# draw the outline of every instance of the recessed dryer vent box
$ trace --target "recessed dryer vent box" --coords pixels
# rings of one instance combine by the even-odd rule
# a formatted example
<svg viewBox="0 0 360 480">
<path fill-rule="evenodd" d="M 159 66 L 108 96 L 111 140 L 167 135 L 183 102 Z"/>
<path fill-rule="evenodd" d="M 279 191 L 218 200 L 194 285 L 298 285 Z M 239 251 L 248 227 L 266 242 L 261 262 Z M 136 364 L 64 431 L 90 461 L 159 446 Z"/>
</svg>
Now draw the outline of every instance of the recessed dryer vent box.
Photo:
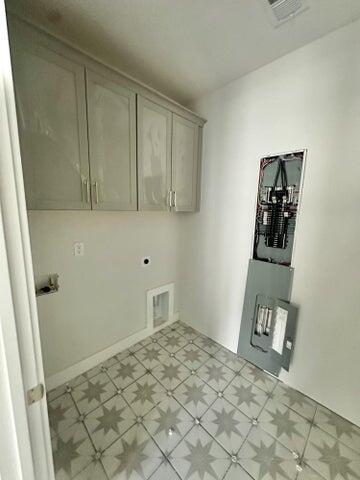
<svg viewBox="0 0 360 480">
<path fill-rule="evenodd" d="M 174 284 L 173 283 L 158 287 L 147 292 L 147 316 L 148 326 L 151 328 L 156 328 L 172 320 L 174 315 Z"/>
</svg>

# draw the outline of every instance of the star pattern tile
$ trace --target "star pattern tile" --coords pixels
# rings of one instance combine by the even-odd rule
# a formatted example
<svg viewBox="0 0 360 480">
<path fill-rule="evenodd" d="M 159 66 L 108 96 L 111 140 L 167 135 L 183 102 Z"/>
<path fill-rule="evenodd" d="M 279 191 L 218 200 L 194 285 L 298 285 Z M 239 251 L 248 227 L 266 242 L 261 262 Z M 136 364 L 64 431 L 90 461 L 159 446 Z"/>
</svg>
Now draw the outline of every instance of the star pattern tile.
<svg viewBox="0 0 360 480">
<path fill-rule="evenodd" d="M 97 450 L 102 451 L 117 439 L 134 424 L 136 423 L 136 417 L 121 395 L 116 395 L 93 411 L 85 417 L 85 425 Z"/>
<path fill-rule="evenodd" d="M 145 367 L 137 360 L 135 356 L 131 355 L 118 362 L 107 370 L 108 374 L 115 384 L 119 389 L 123 389 L 132 383 L 146 373 Z"/>
<path fill-rule="evenodd" d="M 277 384 L 277 380 L 273 377 L 262 370 L 253 365 L 248 363 L 241 371 L 241 375 L 255 385 L 261 389 L 267 392 L 272 392 Z"/>
<path fill-rule="evenodd" d="M 73 379 L 47 393 L 48 409 L 56 480 L 235 480 L 360 480 L 360 429 L 307 397 L 283 384 L 182 322 L 175 322 Z"/>
<path fill-rule="evenodd" d="M 194 345 L 187 345 L 187 346 L 178 351 L 175 355 L 177 359 L 181 362 L 191 370 L 196 370 L 204 364 L 210 357 L 208 353 L 204 351 L 200 348 Z"/>
<path fill-rule="evenodd" d="M 65 394 L 48 403 L 48 408 L 49 420 L 51 436 L 57 435 L 60 431 L 70 427 L 72 425 L 78 421 L 79 415 L 74 402 L 70 394 L 66 392 Z"/>
<path fill-rule="evenodd" d="M 154 369 L 153 369 L 152 373 L 157 380 L 168 390 L 173 390 L 184 380 L 191 374 L 190 370 L 173 357 L 166 364 L 160 365 Z"/>
<path fill-rule="evenodd" d="M 103 372 L 87 381 L 74 388 L 72 392 L 72 395 L 78 408 L 81 413 L 87 413 L 94 409 L 102 403 L 104 402 L 116 393 L 116 388 L 105 372 Z"/>
<path fill-rule="evenodd" d="M 252 425 L 251 420 L 226 400 L 223 398 L 218 398 L 207 411 L 201 419 L 201 424 L 210 435 L 215 438 L 230 455 L 234 455 L 237 453 L 250 430 Z"/>
<path fill-rule="evenodd" d="M 141 480 L 148 479 L 152 474 L 160 465 L 165 457 L 148 434 L 142 425 L 135 425 L 118 440 L 109 447 L 103 454 L 101 460 L 109 479 L 115 480 Z"/>
<path fill-rule="evenodd" d="M 159 340 L 159 344 L 169 352 L 171 353 L 175 353 L 176 352 L 182 348 L 188 343 L 186 339 L 181 335 L 176 332 L 170 332 L 169 334 L 165 335 L 161 338 Z"/>
<path fill-rule="evenodd" d="M 272 394 L 273 399 L 276 401 L 284 404 L 309 420 L 312 420 L 314 417 L 316 409 L 316 402 L 310 399 L 301 393 L 289 387 L 284 384 L 279 383 L 275 388 Z"/>
<path fill-rule="evenodd" d="M 234 353 L 222 347 L 214 354 L 215 358 L 232 370 L 236 373 L 239 373 L 246 364 L 246 361 Z"/>
<path fill-rule="evenodd" d="M 300 457 L 302 456 L 310 430 L 311 426 L 307 419 L 297 414 L 297 413 L 281 403 L 277 403 L 270 399 L 266 404 L 258 419 L 259 426 L 275 438 L 286 447 L 290 449 Z"/>
<path fill-rule="evenodd" d="M 201 417 L 212 403 L 216 400 L 217 396 L 215 391 L 199 378 L 195 376 L 191 376 L 175 389 L 174 395 L 180 404 L 195 418 L 201 418 Z"/>
<path fill-rule="evenodd" d="M 194 425 L 194 418 L 173 398 L 166 398 L 147 414 L 144 418 L 144 425 L 146 429 L 154 439 L 164 453 L 168 455 L 185 435 Z"/>
<path fill-rule="evenodd" d="M 230 382 L 235 376 L 235 373 L 220 362 L 214 358 L 210 358 L 197 372 L 198 376 L 207 383 L 214 389 L 217 391 L 223 391 Z"/>
<path fill-rule="evenodd" d="M 135 352 L 135 356 L 146 369 L 153 369 L 158 366 L 164 364 L 170 357 L 169 352 L 164 349 L 157 343 L 150 343 L 149 345 Z"/>
<path fill-rule="evenodd" d="M 166 394 L 165 388 L 150 374 L 146 374 L 138 380 L 125 389 L 123 393 L 124 398 L 136 415 L 143 416 L 148 412 L 164 398 Z"/>
<path fill-rule="evenodd" d="M 57 480 L 63 480 L 72 478 L 87 467 L 92 462 L 95 452 L 85 428 L 82 423 L 77 423 L 70 427 L 61 431 L 57 436 L 53 437 L 52 442 L 55 475 Z"/>
<path fill-rule="evenodd" d="M 228 455 L 201 426 L 195 426 L 183 439 L 170 455 L 169 460 L 179 474 L 181 478 L 192 480 L 217 480 L 223 477 L 230 464 L 230 460 Z"/>
<path fill-rule="evenodd" d="M 314 422 L 317 426 L 326 432 L 335 437 L 344 444 L 360 453 L 360 429 L 346 420 L 324 407 L 318 407 L 315 415 Z"/>
<path fill-rule="evenodd" d="M 261 429 L 254 427 L 251 431 L 248 437 L 241 448 L 238 454 L 239 463 L 255 480 L 291 480 L 296 478 L 298 472 L 296 466 L 296 462 L 290 451 Z"/>
<path fill-rule="evenodd" d="M 237 375 L 230 384 L 224 391 L 224 397 L 228 400 L 247 416 L 251 418 L 257 418 L 268 399 L 268 395 L 262 390 L 242 377 Z"/>
<path fill-rule="evenodd" d="M 329 480 L 360 480 L 360 455 L 356 452 L 345 445 L 338 440 L 317 427 L 311 429 L 304 456 L 304 462 L 323 477 Z"/>
</svg>

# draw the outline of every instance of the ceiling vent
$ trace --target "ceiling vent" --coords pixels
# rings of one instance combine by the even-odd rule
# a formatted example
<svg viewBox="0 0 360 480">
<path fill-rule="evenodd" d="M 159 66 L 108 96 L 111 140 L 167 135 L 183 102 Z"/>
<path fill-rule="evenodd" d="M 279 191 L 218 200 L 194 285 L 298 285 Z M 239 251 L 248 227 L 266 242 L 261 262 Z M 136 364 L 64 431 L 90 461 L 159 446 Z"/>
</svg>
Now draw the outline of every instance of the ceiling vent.
<svg viewBox="0 0 360 480">
<path fill-rule="evenodd" d="M 272 21 L 277 27 L 283 23 L 292 19 L 296 16 L 308 9 L 307 0 L 264 0 L 268 11 L 270 13 Z"/>
</svg>

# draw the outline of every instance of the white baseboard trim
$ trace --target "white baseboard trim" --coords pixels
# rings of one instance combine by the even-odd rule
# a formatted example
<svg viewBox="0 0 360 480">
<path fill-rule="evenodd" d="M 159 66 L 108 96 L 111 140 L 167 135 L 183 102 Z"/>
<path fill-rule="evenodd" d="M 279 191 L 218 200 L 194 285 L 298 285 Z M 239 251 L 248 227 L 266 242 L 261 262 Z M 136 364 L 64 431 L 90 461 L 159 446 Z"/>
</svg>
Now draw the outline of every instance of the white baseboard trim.
<svg viewBox="0 0 360 480">
<path fill-rule="evenodd" d="M 155 328 L 148 327 L 127 337 L 99 352 L 67 368 L 62 371 L 51 376 L 45 379 L 46 389 L 49 391 L 69 381 L 108 359 L 149 336 L 179 320 L 179 313 L 177 312 L 170 321 L 166 322 L 160 326 Z"/>
</svg>

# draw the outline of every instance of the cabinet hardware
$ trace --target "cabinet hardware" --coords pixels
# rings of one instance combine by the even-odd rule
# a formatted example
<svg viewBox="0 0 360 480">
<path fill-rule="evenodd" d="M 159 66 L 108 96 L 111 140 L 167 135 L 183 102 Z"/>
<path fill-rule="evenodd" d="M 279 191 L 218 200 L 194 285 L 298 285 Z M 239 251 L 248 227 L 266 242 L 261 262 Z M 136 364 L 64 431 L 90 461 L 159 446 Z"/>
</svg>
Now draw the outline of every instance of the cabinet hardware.
<svg viewBox="0 0 360 480">
<path fill-rule="evenodd" d="M 86 196 L 86 202 L 89 203 L 90 203 L 90 183 L 88 179 L 85 180 Z"/>
<path fill-rule="evenodd" d="M 99 198 L 98 183 L 96 180 L 93 185 L 95 190 L 95 203 L 98 204 L 99 202 Z"/>
<path fill-rule="evenodd" d="M 173 206 L 175 209 L 176 211 L 177 205 L 177 200 L 176 191 L 173 191 Z"/>
</svg>

